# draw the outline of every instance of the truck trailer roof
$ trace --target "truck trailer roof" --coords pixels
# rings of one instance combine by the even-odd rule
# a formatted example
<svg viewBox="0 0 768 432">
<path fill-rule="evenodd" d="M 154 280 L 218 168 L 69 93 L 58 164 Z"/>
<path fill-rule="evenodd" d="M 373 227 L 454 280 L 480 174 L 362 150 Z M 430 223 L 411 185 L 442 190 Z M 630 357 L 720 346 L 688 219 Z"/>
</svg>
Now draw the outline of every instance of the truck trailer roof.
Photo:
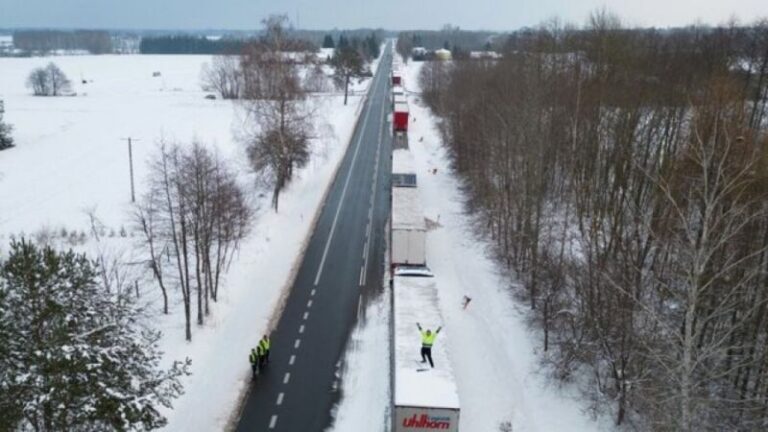
<svg viewBox="0 0 768 432">
<path fill-rule="evenodd" d="M 394 112 L 401 112 L 408 113 L 409 111 L 408 105 L 407 102 L 396 102 L 394 105 Z"/>
<path fill-rule="evenodd" d="M 394 149 L 392 152 L 392 174 L 415 174 L 415 162 L 412 153 L 408 149 L 404 149 Z"/>
<path fill-rule="evenodd" d="M 393 286 L 394 303 L 393 307 L 394 323 L 394 406 L 454 409 L 458 410 L 460 406 L 457 388 L 452 369 L 447 354 L 447 331 L 443 328 L 438 335 L 431 352 L 436 366 L 430 369 L 429 364 L 421 363 L 419 352 L 421 345 L 421 338 L 416 322 L 420 323 L 423 329 L 430 329 L 434 331 L 444 323 L 438 307 L 437 289 L 435 279 L 431 277 L 403 276 L 395 276 Z"/>
<path fill-rule="evenodd" d="M 426 230 L 426 225 L 420 199 L 418 188 L 408 187 L 404 188 L 396 187 L 392 189 L 392 215 L 391 230 Z"/>
</svg>

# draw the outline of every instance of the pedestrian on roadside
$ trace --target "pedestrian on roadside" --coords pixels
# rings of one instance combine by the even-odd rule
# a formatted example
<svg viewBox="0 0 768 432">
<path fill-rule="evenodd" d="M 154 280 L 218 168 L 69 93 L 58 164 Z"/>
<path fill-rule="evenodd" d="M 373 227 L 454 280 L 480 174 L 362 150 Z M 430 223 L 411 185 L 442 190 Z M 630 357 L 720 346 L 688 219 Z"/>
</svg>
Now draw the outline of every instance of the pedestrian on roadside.
<svg viewBox="0 0 768 432">
<path fill-rule="evenodd" d="M 463 310 L 466 310 L 468 306 L 472 299 L 469 296 L 465 295 L 464 295 L 462 303 L 463 305 Z"/>
<path fill-rule="evenodd" d="M 422 344 L 421 351 L 422 363 L 426 363 L 428 360 L 431 367 L 434 368 L 434 364 L 431 353 L 432 346 L 433 346 L 436 338 L 442 327 L 438 327 L 434 333 L 428 328 L 425 332 L 422 328 L 418 322 L 417 324 L 418 329 L 421 334 L 422 338 Z"/>
<path fill-rule="evenodd" d="M 269 362 L 270 345 L 271 345 L 270 339 L 265 333 L 262 338 L 259 342 L 259 346 L 261 349 L 262 354 L 260 363 L 262 368 L 263 367 L 270 363 Z"/>
<path fill-rule="evenodd" d="M 259 372 L 259 368 L 261 361 L 261 347 L 257 345 L 257 347 L 251 349 L 249 356 L 249 360 L 251 365 L 252 375 L 252 379 L 255 380 Z"/>
</svg>

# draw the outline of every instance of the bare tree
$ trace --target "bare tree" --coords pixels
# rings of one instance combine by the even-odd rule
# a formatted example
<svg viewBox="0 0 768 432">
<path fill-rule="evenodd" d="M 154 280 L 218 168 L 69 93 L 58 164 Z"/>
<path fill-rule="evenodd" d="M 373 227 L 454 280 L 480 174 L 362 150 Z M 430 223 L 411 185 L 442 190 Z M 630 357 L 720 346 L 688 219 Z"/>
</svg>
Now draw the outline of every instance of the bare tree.
<svg viewBox="0 0 768 432">
<path fill-rule="evenodd" d="M 51 62 L 45 67 L 37 68 L 32 71 L 28 77 L 27 82 L 27 86 L 33 90 L 33 94 L 37 96 L 60 96 L 71 91 L 71 83 L 62 70 L 55 63 Z"/>
<path fill-rule="evenodd" d="M 213 57 L 212 63 L 203 65 L 201 72 L 201 77 L 203 88 L 207 90 L 216 91 L 224 99 L 238 99 L 242 96 L 244 84 L 243 74 L 240 65 L 239 57 L 230 55 L 221 55 Z"/>
<path fill-rule="evenodd" d="M 31 88 L 35 96 L 47 96 L 51 94 L 50 86 L 48 78 L 48 74 L 44 68 L 35 68 L 30 74 L 27 79 L 27 87 Z"/>
<path fill-rule="evenodd" d="M 363 69 L 363 58 L 359 51 L 354 47 L 350 45 L 346 45 L 337 49 L 331 61 L 335 71 L 334 80 L 338 88 L 344 88 L 344 105 L 347 104 L 349 85 L 352 78 L 361 76 Z"/>
<path fill-rule="evenodd" d="M 221 277 L 239 246 L 240 241 L 247 235 L 253 213 L 244 193 L 236 180 L 236 176 L 217 155 L 195 141 L 190 147 L 161 143 L 156 158 L 152 161 L 149 191 L 134 210 L 134 219 L 144 235 L 142 243 L 147 250 L 149 265 L 166 301 L 165 306 L 167 311 L 166 286 L 173 281 L 179 286 L 185 313 L 186 338 L 191 341 L 192 295 L 197 294 L 197 324 L 202 326 L 210 310 L 209 299 L 216 302 Z M 174 257 L 174 264 L 162 256 Z"/>
<path fill-rule="evenodd" d="M 250 125 L 250 132 L 246 143 L 248 157 L 252 167 L 273 188 L 272 205 L 276 212 L 279 206 L 279 194 L 292 178 L 294 169 L 304 166 L 309 160 L 309 146 L 314 114 L 306 100 L 306 93 L 295 63 L 286 54 L 286 50 L 291 44 L 285 35 L 285 25 L 288 19 L 283 16 L 274 16 L 264 21 L 266 33 L 262 40 L 252 44 L 247 48 L 242 60 L 245 78 L 245 96 L 250 116 L 254 123 Z"/>
</svg>

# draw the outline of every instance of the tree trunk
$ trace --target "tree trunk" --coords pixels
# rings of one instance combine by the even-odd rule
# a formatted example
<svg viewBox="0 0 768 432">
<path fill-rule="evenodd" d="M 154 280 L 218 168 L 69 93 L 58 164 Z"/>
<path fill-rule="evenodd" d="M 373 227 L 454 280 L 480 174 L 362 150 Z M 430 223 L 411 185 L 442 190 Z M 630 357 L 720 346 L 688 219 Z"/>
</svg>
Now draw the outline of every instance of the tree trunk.
<svg viewBox="0 0 768 432">
<path fill-rule="evenodd" d="M 345 107 L 347 105 L 348 97 L 348 89 L 350 81 L 350 76 L 348 75 L 346 75 L 345 80 L 345 86 L 344 103 Z"/>
</svg>

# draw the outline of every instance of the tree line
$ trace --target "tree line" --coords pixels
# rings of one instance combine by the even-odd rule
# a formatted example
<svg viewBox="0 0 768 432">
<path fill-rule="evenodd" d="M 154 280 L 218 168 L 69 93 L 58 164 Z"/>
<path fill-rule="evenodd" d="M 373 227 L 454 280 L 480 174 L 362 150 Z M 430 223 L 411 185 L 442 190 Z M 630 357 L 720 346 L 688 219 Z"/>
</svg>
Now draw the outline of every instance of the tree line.
<svg viewBox="0 0 768 432">
<path fill-rule="evenodd" d="M 479 231 L 493 241 L 494 253 L 510 278 L 524 282 L 509 289 L 529 306 L 531 323 L 540 329 L 542 357 L 556 378 L 567 381 L 587 377 L 582 389 L 594 410 L 610 410 L 617 424 L 631 423 L 642 429 L 692 431 L 762 429 L 768 421 L 768 93 L 768 21 L 716 28 L 691 27 L 667 31 L 623 28 L 615 15 L 595 12 L 586 28 L 564 27 L 556 21 L 508 36 L 502 60 L 427 62 L 420 75 L 423 100 L 441 120 L 440 127 L 453 167 L 466 186 L 466 207 L 476 218 Z"/>
<path fill-rule="evenodd" d="M 13 32 L 13 47 L 30 52 L 40 52 L 45 53 L 56 50 L 84 50 L 94 54 L 103 54 L 112 52 L 112 40 L 110 35 L 107 31 L 93 30 L 59 31 L 61 30 L 22 30 Z"/>
</svg>

